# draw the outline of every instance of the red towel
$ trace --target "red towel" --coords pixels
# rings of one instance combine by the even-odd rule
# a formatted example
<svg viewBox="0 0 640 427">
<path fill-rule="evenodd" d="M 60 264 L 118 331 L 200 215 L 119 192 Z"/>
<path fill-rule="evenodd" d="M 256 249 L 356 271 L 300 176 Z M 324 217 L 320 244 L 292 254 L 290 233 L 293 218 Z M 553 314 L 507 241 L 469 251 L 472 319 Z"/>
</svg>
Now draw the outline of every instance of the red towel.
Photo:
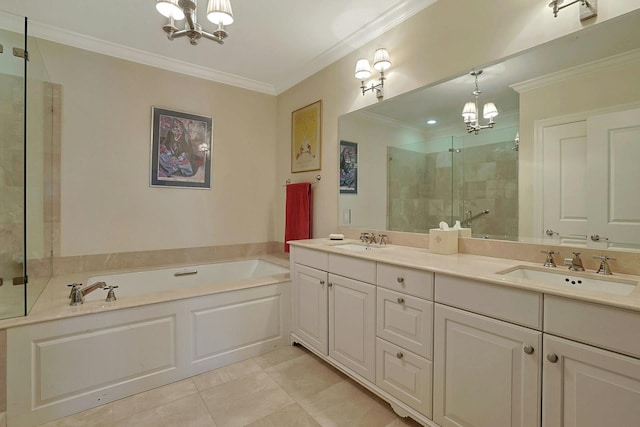
<svg viewBox="0 0 640 427">
<path fill-rule="evenodd" d="M 285 252 L 289 252 L 289 246 L 286 242 L 290 240 L 306 239 L 311 238 L 311 215 L 312 209 L 311 184 L 307 182 L 300 183 L 288 184 L 286 187 L 286 207 L 285 234 L 284 238 L 285 242 L 284 248 Z"/>
</svg>

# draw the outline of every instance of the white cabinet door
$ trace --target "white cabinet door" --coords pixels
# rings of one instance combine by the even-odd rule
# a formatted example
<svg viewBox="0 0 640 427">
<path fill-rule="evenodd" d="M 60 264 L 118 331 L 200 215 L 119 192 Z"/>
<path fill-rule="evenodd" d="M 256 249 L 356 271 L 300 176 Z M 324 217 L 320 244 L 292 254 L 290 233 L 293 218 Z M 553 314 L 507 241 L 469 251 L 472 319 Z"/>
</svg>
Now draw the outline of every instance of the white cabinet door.
<svg viewBox="0 0 640 427">
<path fill-rule="evenodd" d="M 434 376 L 434 421 L 444 427 L 538 427 L 540 423 L 540 400 L 541 332 L 437 304 L 435 308 Z"/>
<path fill-rule="evenodd" d="M 329 273 L 329 356 L 333 359 L 371 382 L 375 382 L 375 350 L 376 302 L 376 286 Z"/>
<path fill-rule="evenodd" d="M 544 341 L 543 398 L 543 427 L 600 427 L 604 426 L 627 427 L 636 427 L 640 425 L 640 360 L 552 336 L 545 333 Z"/>
<path fill-rule="evenodd" d="M 312 347 L 324 355 L 328 355 L 328 330 L 327 326 L 328 318 L 327 272 L 322 271 L 295 263 L 293 271 L 293 332 L 306 344 Z"/>
<path fill-rule="evenodd" d="M 590 116 L 587 120 L 587 168 L 589 191 L 589 205 L 590 211 L 589 224 L 587 233 L 591 242 L 591 235 L 599 235 L 601 247 L 629 248 L 640 249 L 640 199 L 637 188 L 640 178 L 640 169 L 637 164 L 640 157 L 640 108 L 620 112 Z M 594 247 L 599 242 L 593 242 Z"/>
<path fill-rule="evenodd" d="M 543 129 L 543 143 L 542 150 L 544 170 L 543 175 L 543 229 L 539 231 L 550 230 L 559 234 L 552 234 L 552 239 L 559 238 L 561 243 L 582 246 L 586 245 L 588 216 L 587 211 L 588 194 L 586 161 L 587 155 L 586 121 L 570 123 L 547 127 Z M 549 238 L 545 233 L 542 237 Z"/>
</svg>

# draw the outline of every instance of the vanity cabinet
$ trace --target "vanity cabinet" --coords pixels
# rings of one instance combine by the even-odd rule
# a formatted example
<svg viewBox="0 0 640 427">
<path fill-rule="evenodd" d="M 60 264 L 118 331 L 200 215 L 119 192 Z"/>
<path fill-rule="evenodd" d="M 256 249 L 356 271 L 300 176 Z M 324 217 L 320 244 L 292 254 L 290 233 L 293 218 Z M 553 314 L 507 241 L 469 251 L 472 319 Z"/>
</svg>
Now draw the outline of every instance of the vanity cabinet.
<svg viewBox="0 0 640 427">
<path fill-rule="evenodd" d="M 332 254 L 292 246 L 291 266 L 293 289 L 293 338 L 313 350 L 370 382 L 375 382 L 375 344 L 376 306 L 375 262 L 351 257 Z"/>
<path fill-rule="evenodd" d="M 434 346 L 434 421 L 443 427 L 539 427 L 540 421 L 542 332 L 515 323 L 539 324 L 540 305 L 543 297 L 538 293 L 501 288 L 479 282 L 442 275 L 435 275 Z M 484 313 L 494 304 L 501 320 L 476 313 Z M 513 298 L 507 306 L 499 306 L 507 302 Z"/>
<path fill-rule="evenodd" d="M 432 374 L 433 332 L 433 302 L 428 300 L 433 299 L 433 273 L 429 272 L 378 263 L 377 269 L 378 285 L 377 294 L 376 385 L 406 404 L 432 419 Z"/>
</svg>

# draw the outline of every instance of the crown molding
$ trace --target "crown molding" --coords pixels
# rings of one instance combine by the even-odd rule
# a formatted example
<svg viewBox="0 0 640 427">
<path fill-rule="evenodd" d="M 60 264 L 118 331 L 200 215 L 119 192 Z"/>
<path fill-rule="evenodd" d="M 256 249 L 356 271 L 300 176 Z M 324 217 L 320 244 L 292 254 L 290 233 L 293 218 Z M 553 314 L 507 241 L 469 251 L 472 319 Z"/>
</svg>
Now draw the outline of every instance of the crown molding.
<svg viewBox="0 0 640 427">
<path fill-rule="evenodd" d="M 586 64 L 573 67 L 553 73 L 511 85 L 510 87 L 519 93 L 525 92 L 569 80 L 574 77 L 599 71 L 610 67 L 617 66 L 640 60 L 640 49 L 636 49 L 631 51 L 594 61 Z"/>
<path fill-rule="evenodd" d="M 439 0 L 405 0 L 372 21 L 299 68 L 280 81 L 276 82 L 275 87 L 277 94 L 281 93 L 314 74 L 369 42 L 380 36 L 394 27 L 405 21 L 424 9 L 438 1 Z"/>
</svg>

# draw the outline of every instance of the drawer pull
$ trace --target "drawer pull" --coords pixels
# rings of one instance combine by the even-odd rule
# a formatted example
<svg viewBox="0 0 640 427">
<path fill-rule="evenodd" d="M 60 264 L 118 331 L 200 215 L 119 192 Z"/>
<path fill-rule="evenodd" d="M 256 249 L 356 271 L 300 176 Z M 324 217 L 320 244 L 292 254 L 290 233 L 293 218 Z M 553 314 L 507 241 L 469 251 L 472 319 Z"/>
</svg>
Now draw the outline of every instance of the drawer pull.
<svg viewBox="0 0 640 427">
<path fill-rule="evenodd" d="M 320 284 L 323 285 L 325 284 L 325 281 L 324 280 L 320 280 Z"/>
<path fill-rule="evenodd" d="M 552 353 L 547 355 L 547 360 L 552 363 L 556 363 L 558 360 L 558 356 L 555 354 Z"/>
<path fill-rule="evenodd" d="M 530 355 L 534 353 L 534 348 L 531 346 L 528 345 L 523 348 L 525 349 L 523 349 L 526 354 Z"/>
<path fill-rule="evenodd" d="M 405 302 L 404 298 L 400 297 L 399 298 L 398 296 L 397 301 L 399 304 L 403 304 Z"/>
<path fill-rule="evenodd" d="M 405 355 L 401 352 L 397 352 L 396 356 L 398 359 L 402 359 L 404 356 Z"/>
<path fill-rule="evenodd" d="M 404 284 L 404 280 L 405 281 L 403 277 L 397 277 L 397 282 L 401 284 Z"/>
<path fill-rule="evenodd" d="M 332 281 L 331 283 L 330 281 L 328 284 L 328 287 L 332 287 L 333 285 Z"/>
</svg>

